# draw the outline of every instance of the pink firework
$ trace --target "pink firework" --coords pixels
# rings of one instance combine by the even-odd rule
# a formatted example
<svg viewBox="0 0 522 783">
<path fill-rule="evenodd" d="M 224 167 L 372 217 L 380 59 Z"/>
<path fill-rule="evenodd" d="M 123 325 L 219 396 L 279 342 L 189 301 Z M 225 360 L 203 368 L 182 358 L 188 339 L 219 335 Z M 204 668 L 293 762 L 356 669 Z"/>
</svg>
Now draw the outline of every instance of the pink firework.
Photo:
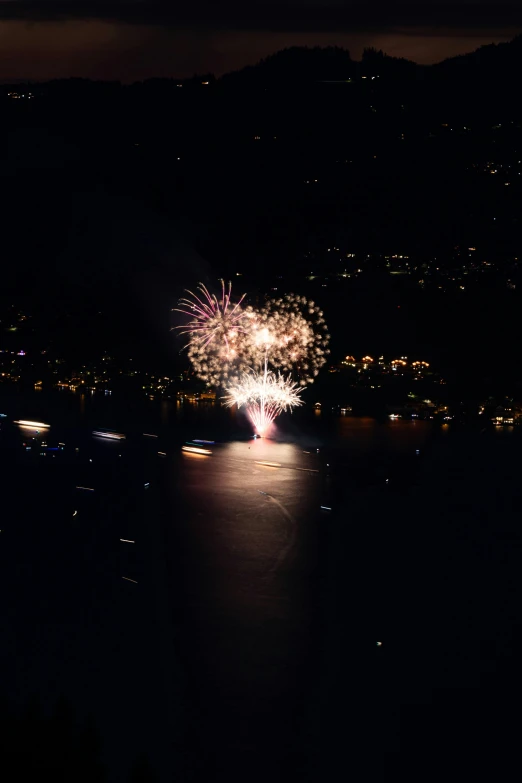
<svg viewBox="0 0 522 783">
<path fill-rule="evenodd" d="M 248 406 L 247 411 L 248 415 L 254 427 L 256 434 L 262 437 L 266 437 L 274 421 L 281 411 L 273 404 L 260 402 Z"/>
<path fill-rule="evenodd" d="M 180 307 L 173 310 L 191 316 L 192 320 L 187 324 L 179 328 L 183 329 L 182 334 L 191 334 L 191 339 L 189 343 L 196 343 L 206 347 L 216 339 L 221 339 L 230 350 L 230 340 L 235 338 L 238 332 L 245 332 L 242 324 L 245 314 L 241 307 L 245 294 L 235 304 L 231 305 L 231 283 L 228 284 L 228 293 L 222 279 L 222 295 L 220 300 L 209 292 L 205 285 L 201 284 L 197 287 L 200 295 L 187 291 L 193 299 L 183 298 L 179 301 Z"/>
<path fill-rule="evenodd" d="M 229 385 L 225 399 L 225 404 L 231 406 L 235 404 L 240 408 L 244 406 L 251 421 L 258 435 L 265 436 L 276 417 L 284 411 L 290 410 L 302 404 L 300 397 L 300 390 L 294 382 L 280 374 L 276 375 L 268 370 L 266 360 L 264 370 L 261 374 L 251 370 L 242 374 L 238 382 Z"/>
<path fill-rule="evenodd" d="M 222 386 L 237 378 L 239 373 L 248 367 L 244 359 L 245 335 L 249 327 L 251 318 L 241 306 L 246 295 L 241 296 L 237 302 L 231 302 L 231 283 L 227 288 L 222 280 L 222 293 L 220 298 L 211 294 L 203 284 L 198 285 L 198 293 L 188 292 L 191 298 L 183 298 L 175 310 L 191 317 L 190 321 L 184 325 L 176 328 L 189 335 L 188 347 L 188 355 L 197 376 L 209 385 Z"/>
</svg>

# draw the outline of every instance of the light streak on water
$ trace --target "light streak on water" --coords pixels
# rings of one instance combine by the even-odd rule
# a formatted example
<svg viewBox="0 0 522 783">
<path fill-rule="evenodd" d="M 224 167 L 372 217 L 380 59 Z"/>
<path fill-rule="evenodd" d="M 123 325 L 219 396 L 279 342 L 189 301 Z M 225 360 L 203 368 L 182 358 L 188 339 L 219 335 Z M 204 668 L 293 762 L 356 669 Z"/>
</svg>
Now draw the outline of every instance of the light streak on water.
<svg viewBox="0 0 522 783">
<path fill-rule="evenodd" d="M 13 422 L 18 425 L 23 427 L 27 427 L 43 429 L 48 429 L 51 425 L 45 423 L 28 420 L 18 420 Z"/>
</svg>

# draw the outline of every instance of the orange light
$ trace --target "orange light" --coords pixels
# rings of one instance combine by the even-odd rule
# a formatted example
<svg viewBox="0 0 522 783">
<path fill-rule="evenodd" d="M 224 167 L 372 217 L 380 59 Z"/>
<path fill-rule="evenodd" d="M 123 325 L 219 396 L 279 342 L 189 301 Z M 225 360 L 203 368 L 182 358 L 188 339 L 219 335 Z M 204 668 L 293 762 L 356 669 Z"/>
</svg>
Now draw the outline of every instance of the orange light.
<svg viewBox="0 0 522 783">
<path fill-rule="evenodd" d="M 183 446 L 181 451 L 202 455 L 211 455 L 212 451 L 206 449 L 198 448 L 200 447 Z"/>
<path fill-rule="evenodd" d="M 19 420 L 14 422 L 14 423 L 24 427 L 32 427 L 40 429 L 45 428 L 45 429 L 50 428 L 50 425 L 45 423 L 27 420 Z"/>
</svg>

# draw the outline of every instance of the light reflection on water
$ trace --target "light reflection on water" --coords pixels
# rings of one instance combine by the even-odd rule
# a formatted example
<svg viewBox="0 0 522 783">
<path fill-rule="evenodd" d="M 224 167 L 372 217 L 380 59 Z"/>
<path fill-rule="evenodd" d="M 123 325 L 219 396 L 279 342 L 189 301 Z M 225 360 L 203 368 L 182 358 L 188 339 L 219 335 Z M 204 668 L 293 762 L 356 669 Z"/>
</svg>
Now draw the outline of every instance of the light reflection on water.
<svg viewBox="0 0 522 783">
<path fill-rule="evenodd" d="M 274 425 L 270 439 L 252 440 L 252 428 L 242 411 L 236 411 L 208 402 L 191 403 L 186 401 L 181 404 L 166 400 L 129 400 L 113 396 L 56 392 L 22 393 L 2 390 L 2 408 L 8 415 L 3 424 L 4 430 L 14 418 L 50 422 L 52 439 L 63 440 L 67 431 L 87 432 L 104 427 L 140 437 L 144 431 L 159 434 L 170 453 L 184 441 L 198 438 L 238 444 L 239 449 L 246 441 L 259 459 L 303 467 L 303 451 L 343 454 L 352 459 L 377 453 L 400 454 L 424 449 L 433 434 L 438 432 L 445 437 L 452 437 L 454 427 L 446 424 L 440 426 L 428 421 L 398 419 L 381 421 L 368 417 L 339 416 L 307 408 L 279 418 Z M 518 429 L 497 427 L 491 433 L 496 441 L 513 438 Z M 233 448 L 229 457 L 234 458 Z"/>
<path fill-rule="evenodd" d="M 337 447 L 354 467 L 367 456 L 384 452 L 393 456 L 422 449 L 435 427 L 429 422 L 400 420 L 380 422 L 370 418 L 319 416 L 312 410 L 278 421 L 274 440 L 248 438 L 249 430 L 241 416 L 211 404 L 179 405 L 165 401 L 131 402 L 114 398 L 61 394 L 53 397 L 40 393 L 24 400 L 18 398 L 9 406 L 3 398 L 1 410 L 16 418 L 50 422 L 51 430 L 40 437 L 49 441 L 74 422 L 88 432 L 103 428 L 169 434 L 168 459 L 163 462 L 172 491 L 166 510 L 168 534 L 177 534 L 168 544 L 167 558 L 174 580 L 184 571 L 178 590 L 172 589 L 172 605 L 183 604 L 186 614 L 180 637 L 194 666 L 194 681 L 200 685 L 194 697 L 201 700 L 193 733 L 202 735 L 202 752 L 210 750 L 228 760 L 261 754 L 282 753 L 277 747 L 287 744 L 287 734 L 305 675 L 299 673 L 299 661 L 307 663 L 306 652 L 310 646 L 311 574 L 317 563 L 317 539 L 330 520 L 320 512 L 329 450 Z M 214 432 L 226 442 L 208 446 L 213 455 L 181 454 L 180 445 L 185 438 L 214 439 Z M 96 453 L 118 455 L 129 444 L 90 438 L 89 447 Z M 498 428 L 491 434 L 497 443 L 512 437 L 513 430 Z M 156 440 L 142 439 L 154 453 L 160 448 Z M 135 538 L 127 526 L 116 532 Z M 281 464 L 278 468 L 258 464 L 262 461 Z M 76 522 L 85 524 L 86 515 L 82 510 Z M 449 436 L 452 428 L 446 425 L 441 432 Z M 144 557 L 140 542 L 136 550 Z"/>
<path fill-rule="evenodd" d="M 187 658 L 194 663 L 194 699 L 197 705 L 197 723 L 193 733 L 202 740 L 201 755 L 226 759 L 233 765 L 261 749 L 267 757 L 280 754 L 281 727 L 291 725 L 294 694 L 300 686 L 299 669 L 309 647 L 308 604 L 308 576 L 317 558 L 315 519 L 319 511 L 320 475 L 304 471 L 318 468 L 320 454 L 305 454 L 297 444 L 260 439 L 254 439 L 211 445 L 212 456 L 185 454 L 172 465 L 172 505 L 169 517 L 170 531 L 176 530 L 169 555 L 180 560 L 174 572 L 183 573 L 182 588 L 188 620 L 183 636 Z M 266 466 L 259 462 L 275 463 L 282 467 Z"/>
<path fill-rule="evenodd" d="M 433 429 L 433 425 L 427 421 L 396 420 L 380 422 L 372 418 L 360 418 L 342 416 L 336 419 L 335 439 L 343 443 L 343 446 L 355 448 L 359 451 L 370 452 L 375 450 L 404 451 L 419 448 L 425 441 Z"/>
<path fill-rule="evenodd" d="M 55 427 L 77 426 L 94 429 L 108 428 L 124 432 L 133 431 L 170 434 L 175 438 L 177 431 L 181 438 L 199 438 L 217 440 L 245 439 L 252 436 L 252 428 L 243 412 L 224 408 L 218 404 L 206 402 L 177 404 L 174 400 L 129 400 L 115 396 L 75 394 L 68 392 L 18 394 L 20 393 L 2 393 L 2 404 L 10 418 L 27 418 L 49 422 Z M 290 415 L 284 415 L 277 420 L 271 434 L 272 442 L 293 443 L 298 447 L 311 448 L 342 443 L 346 448 L 369 451 L 374 448 L 398 450 L 411 448 L 425 439 L 433 426 L 430 422 L 399 420 L 382 422 L 371 418 L 357 418 L 350 416 L 331 416 L 309 407 Z"/>
</svg>

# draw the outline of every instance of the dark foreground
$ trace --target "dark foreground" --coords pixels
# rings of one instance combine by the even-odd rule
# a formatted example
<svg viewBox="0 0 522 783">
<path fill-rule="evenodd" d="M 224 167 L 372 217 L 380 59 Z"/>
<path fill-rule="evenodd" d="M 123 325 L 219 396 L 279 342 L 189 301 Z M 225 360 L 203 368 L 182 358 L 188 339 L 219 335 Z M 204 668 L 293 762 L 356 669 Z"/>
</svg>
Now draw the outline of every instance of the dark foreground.
<svg viewBox="0 0 522 783">
<path fill-rule="evenodd" d="M 325 614 L 321 696 L 317 724 L 317 767 L 328 777 L 343 766 L 347 773 L 353 763 L 364 770 L 364 779 L 374 780 L 386 773 L 412 780 L 437 778 L 449 773 L 468 777 L 480 774 L 505 777 L 516 762 L 521 722 L 517 705 L 522 697 L 520 666 L 522 651 L 522 530 L 520 524 L 522 489 L 519 481 L 521 438 L 515 431 L 444 432 L 421 452 L 416 470 L 392 483 L 356 489 L 346 485 L 338 491 L 339 513 L 329 538 Z"/>
<path fill-rule="evenodd" d="M 510 768 L 520 723 L 515 709 L 521 695 L 519 670 L 522 582 L 519 468 L 520 436 L 515 432 L 434 431 L 424 424 L 381 425 L 361 420 L 342 425 L 349 430 L 318 453 L 314 444 L 241 441 L 208 447 L 212 455 L 181 454 L 176 436 L 147 440 L 137 433 L 121 444 L 96 441 L 79 430 L 55 438 L 67 443 L 65 451 L 35 457 L 22 451 L 19 435 L 2 424 L 2 495 L 4 500 L 0 538 L 2 625 L 1 632 L 5 775 L 14 758 L 19 781 L 51 769 L 56 779 L 161 780 L 319 780 L 343 776 L 369 781 L 391 771 L 413 780 L 451 769 L 461 772 Z"/>
</svg>

